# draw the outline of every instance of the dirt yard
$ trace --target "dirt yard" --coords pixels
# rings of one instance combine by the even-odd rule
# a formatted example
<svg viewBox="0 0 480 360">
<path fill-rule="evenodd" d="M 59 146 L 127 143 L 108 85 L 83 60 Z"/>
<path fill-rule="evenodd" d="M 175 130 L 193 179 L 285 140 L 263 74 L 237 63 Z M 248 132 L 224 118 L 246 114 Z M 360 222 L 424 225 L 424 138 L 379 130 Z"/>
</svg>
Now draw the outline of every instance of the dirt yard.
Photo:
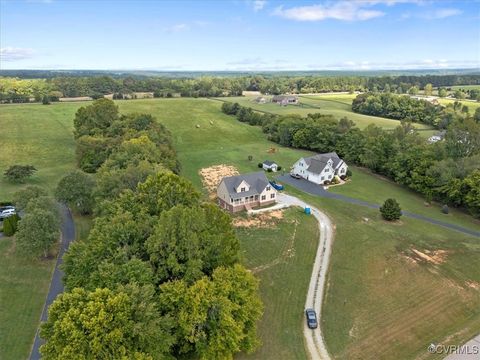
<svg viewBox="0 0 480 360">
<path fill-rule="evenodd" d="M 238 170 L 234 166 L 223 164 L 216 165 L 209 167 L 200 169 L 199 173 L 202 179 L 203 186 L 206 188 L 210 196 L 214 198 L 218 184 L 220 183 L 223 177 L 233 176 L 239 174 Z"/>
<path fill-rule="evenodd" d="M 233 218 L 233 225 L 236 227 L 259 227 L 264 228 L 275 227 L 276 221 L 282 219 L 284 216 L 283 210 L 276 210 L 274 211 L 270 211 L 247 217 L 249 218 L 237 217 Z"/>
</svg>

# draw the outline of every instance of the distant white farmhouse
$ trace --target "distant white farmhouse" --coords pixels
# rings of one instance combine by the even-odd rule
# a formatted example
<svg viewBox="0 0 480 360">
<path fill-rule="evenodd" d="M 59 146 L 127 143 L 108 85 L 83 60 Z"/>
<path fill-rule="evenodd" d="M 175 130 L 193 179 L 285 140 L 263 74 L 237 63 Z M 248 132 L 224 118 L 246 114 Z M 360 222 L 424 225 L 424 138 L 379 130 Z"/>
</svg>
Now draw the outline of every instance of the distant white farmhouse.
<svg viewBox="0 0 480 360">
<path fill-rule="evenodd" d="M 270 171 L 276 172 L 278 169 L 278 164 L 277 164 L 274 162 L 269 160 L 265 160 L 262 164 L 263 169 L 267 171 L 270 169 L 272 170 Z"/>
<path fill-rule="evenodd" d="M 443 140 L 445 136 L 446 132 L 447 131 L 443 130 L 429 137 L 428 140 L 429 143 L 434 143 Z"/>
<path fill-rule="evenodd" d="M 298 175 L 311 182 L 318 184 L 323 184 L 328 181 L 332 181 L 335 175 L 342 177 L 346 175 L 348 167 L 346 163 L 334 152 L 330 153 L 319 154 L 309 157 L 301 158 L 292 166 L 292 173 Z"/>
</svg>

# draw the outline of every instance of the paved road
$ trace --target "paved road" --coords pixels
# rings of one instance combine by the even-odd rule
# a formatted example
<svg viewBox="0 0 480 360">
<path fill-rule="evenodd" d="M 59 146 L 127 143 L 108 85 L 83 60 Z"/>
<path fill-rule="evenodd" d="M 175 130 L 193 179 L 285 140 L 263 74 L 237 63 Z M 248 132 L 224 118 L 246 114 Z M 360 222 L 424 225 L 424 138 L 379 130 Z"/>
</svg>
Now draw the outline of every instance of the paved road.
<svg viewBox="0 0 480 360">
<path fill-rule="evenodd" d="M 279 181 L 290 185 L 304 192 L 322 197 L 335 199 L 349 203 L 368 207 L 378 209 L 380 205 L 353 198 L 340 194 L 334 193 L 327 191 L 321 186 L 315 184 L 303 179 L 296 179 L 287 174 L 276 177 Z M 420 220 L 467 234 L 476 237 L 480 237 L 480 231 L 476 231 L 453 224 L 448 223 L 417 214 L 406 211 L 401 211 L 404 216 Z"/>
<path fill-rule="evenodd" d="M 68 248 L 70 243 L 75 239 L 75 228 L 72 216 L 70 211 L 66 206 L 62 205 L 61 207 L 62 223 L 62 243 L 60 249 L 51 281 L 50 286 L 41 316 L 40 321 L 43 322 L 47 320 L 48 308 L 59 294 L 63 292 L 64 289 L 62 280 L 63 274 L 59 267 L 63 263 L 62 259 L 65 252 Z M 39 335 L 38 328 L 37 330 L 32 349 L 31 348 L 30 360 L 37 360 L 41 358 L 39 351 L 39 348 L 42 344 L 42 340 Z"/>
<path fill-rule="evenodd" d="M 446 357 L 445 360 L 480 360 L 480 334 L 465 344 L 459 349 L 457 354 L 451 354 Z"/>
<path fill-rule="evenodd" d="M 310 360 L 330 360 L 321 329 L 321 317 L 323 295 L 326 281 L 329 260 L 331 252 L 333 239 L 333 227 L 331 221 L 324 213 L 295 197 L 281 193 L 278 193 L 277 204 L 268 208 L 250 211 L 251 214 L 279 209 L 291 206 L 310 207 L 312 215 L 317 219 L 319 230 L 319 246 L 318 246 L 306 299 L 305 308 L 313 308 L 316 312 L 319 325 L 317 329 L 313 330 L 309 328 L 304 320 L 304 335 Z"/>
</svg>

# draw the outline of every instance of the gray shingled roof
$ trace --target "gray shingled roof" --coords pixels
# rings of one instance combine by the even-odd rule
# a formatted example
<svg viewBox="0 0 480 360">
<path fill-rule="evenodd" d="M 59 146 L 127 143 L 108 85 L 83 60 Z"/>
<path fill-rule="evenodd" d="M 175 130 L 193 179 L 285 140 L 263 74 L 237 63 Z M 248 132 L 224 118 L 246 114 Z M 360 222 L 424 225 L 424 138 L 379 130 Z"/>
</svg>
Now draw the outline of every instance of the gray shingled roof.
<svg viewBox="0 0 480 360">
<path fill-rule="evenodd" d="M 268 179 L 266 178 L 265 173 L 262 171 L 258 172 L 234 176 L 226 177 L 222 180 L 225 184 L 229 193 L 230 197 L 234 199 L 249 196 L 256 195 L 260 195 L 269 183 Z M 240 185 L 243 180 L 250 185 L 249 191 L 237 193 L 235 189 Z"/>
<path fill-rule="evenodd" d="M 313 156 L 304 158 L 305 161 L 308 166 L 307 170 L 313 173 L 319 174 L 326 166 L 329 159 L 333 160 L 333 167 L 335 170 L 342 161 L 339 157 L 335 151 L 330 153 L 318 154 Z"/>
<path fill-rule="evenodd" d="M 273 162 L 275 161 L 266 160 L 262 163 L 268 166 L 270 166 L 277 163 Z"/>
</svg>

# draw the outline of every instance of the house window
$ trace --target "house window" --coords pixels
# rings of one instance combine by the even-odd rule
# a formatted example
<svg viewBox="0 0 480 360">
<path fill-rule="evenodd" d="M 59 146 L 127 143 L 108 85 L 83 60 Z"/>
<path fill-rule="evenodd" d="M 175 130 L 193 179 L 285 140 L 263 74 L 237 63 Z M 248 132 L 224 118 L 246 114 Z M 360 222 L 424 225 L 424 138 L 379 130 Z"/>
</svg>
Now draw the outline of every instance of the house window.
<svg viewBox="0 0 480 360">
<path fill-rule="evenodd" d="M 271 199 L 275 198 L 275 193 L 272 193 L 270 196 Z"/>
<path fill-rule="evenodd" d="M 345 172 L 345 168 L 342 168 L 340 171 L 340 173 L 344 173 Z"/>
<path fill-rule="evenodd" d="M 326 172 L 328 173 L 329 172 L 329 168 L 326 168 L 325 171 Z"/>
<path fill-rule="evenodd" d="M 230 202 L 233 203 L 233 199 L 231 198 L 230 197 Z"/>
<path fill-rule="evenodd" d="M 266 195 L 262 195 L 261 198 L 262 202 L 264 200 L 266 200 Z"/>
<path fill-rule="evenodd" d="M 257 195 L 255 195 L 255 200 L 258 200 L 259 198 L 259 196 Z"/>
<path fill-rule="evenodd" d="M 242 192 L 246 191 L 245 190 L 244 186 L 243 189 L 242 187 L 240 191 Z"/>
<path fill-rule="evenodd" d="M 322 176 L 321 178 L 322 182 L 324 180 L 324 176 Z"/>
<path fill-rule="evenodd" d="M 271 187 L 269 186 L 267 186 L 266 189 L 268 191 L 270 191 Z"/>
</svg>

